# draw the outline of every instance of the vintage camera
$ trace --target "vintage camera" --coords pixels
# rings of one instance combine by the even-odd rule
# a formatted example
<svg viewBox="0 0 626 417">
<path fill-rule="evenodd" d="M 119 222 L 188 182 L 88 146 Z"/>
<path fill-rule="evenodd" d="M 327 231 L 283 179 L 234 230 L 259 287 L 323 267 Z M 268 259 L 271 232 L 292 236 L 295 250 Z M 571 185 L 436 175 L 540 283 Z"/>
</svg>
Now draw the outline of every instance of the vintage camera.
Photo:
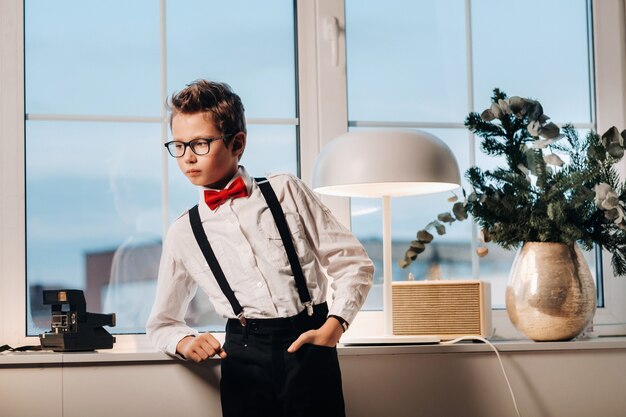
<svg viewBox="0 0 626 417">
<path fill-rule="evenodd" d="M 86 303 L 83 290 L 43 290 L 43 303 L 51 306 L 51 331 L 39 335 L 42 348 L 60 352 L 73 351 L 89 351 L 97 349 L 111 349 L 116 339 L 106 330 L 102 326 L 115 326 L 116 318 L 115 314 L 86 313 Z M 63 310 L 63 305 L 69 305 L 69 310 Z"/>
</svg>

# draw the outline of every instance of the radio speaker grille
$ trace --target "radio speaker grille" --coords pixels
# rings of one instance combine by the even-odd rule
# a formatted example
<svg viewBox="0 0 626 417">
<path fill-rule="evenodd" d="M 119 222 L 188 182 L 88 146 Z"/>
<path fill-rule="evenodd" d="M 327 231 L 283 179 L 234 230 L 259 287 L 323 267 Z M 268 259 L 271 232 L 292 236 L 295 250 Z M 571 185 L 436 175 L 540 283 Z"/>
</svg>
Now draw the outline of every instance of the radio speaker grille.
<svg viewBox="0 0 626 417">
<path fill-rule="evenodd" d="M 392 309 L 393 335 L 436 335 L 443 339 L 450 339 L 463 335 L 476 335 L 486 337 L 490 335 L 491 313 L 489 283 L 481 281 L 409 281 L 405 282 L 394 282 L 392 286 Z"/>
</svg>

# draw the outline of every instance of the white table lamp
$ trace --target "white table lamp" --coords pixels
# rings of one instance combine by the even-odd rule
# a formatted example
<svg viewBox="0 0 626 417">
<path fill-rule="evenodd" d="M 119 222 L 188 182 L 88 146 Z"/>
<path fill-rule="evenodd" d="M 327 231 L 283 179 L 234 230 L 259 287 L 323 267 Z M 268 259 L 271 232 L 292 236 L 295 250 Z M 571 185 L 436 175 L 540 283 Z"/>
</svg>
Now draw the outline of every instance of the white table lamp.
<svg viewBox="0 0 626 417">
<path fill-rule="evenodd" d="M 432 134 L 417 130 L 359 130 L 346 133 L 334 139 L 323 148 L 316 159 L 313 171 L 313 189 L 319 193 L 338 196 L 359 197 L 382 197 L 383 203 L 383 309 L 385 317 L 385 335 L 392 335 L 391 287 L 392 279 L 392 252 L 390 202 L 390 197 L 436 193 L 453 190 L 460 186 L 460 177 L 458 165 L 452 152 L 446 144 Z"/>
</svg>

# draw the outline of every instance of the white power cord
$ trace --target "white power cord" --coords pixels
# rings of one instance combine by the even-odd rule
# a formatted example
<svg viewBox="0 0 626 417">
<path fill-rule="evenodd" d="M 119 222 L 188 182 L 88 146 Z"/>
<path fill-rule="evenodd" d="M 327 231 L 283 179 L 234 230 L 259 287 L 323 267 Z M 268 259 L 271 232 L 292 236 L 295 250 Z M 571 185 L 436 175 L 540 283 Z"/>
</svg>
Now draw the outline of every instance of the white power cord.
<svg viewBox="0 0 626 417">
<path fill-rule="evenodd" d="M 441 342 L 439 344 L 445 345 L 449 345 L 457 343 L 464 340 L 477 340 L 482 342 L 486 344 L 495 352 L 510 393 L 516 413 L 518 417 L 521 417 L 517 404 L 515 396 L 508 378 L 506 373 L 499 353 L 496 347 L 492 343 L 485 339 L 481 337 L 477 336 L 462 336 L 455 339 L 449 341 Z"/>
</svg>

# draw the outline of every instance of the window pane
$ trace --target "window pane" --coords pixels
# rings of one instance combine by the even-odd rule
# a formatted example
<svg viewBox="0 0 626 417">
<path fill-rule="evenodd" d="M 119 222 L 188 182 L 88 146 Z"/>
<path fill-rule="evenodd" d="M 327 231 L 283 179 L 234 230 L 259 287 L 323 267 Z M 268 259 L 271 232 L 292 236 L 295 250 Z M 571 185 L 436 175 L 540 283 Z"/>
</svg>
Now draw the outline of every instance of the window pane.
<svg viewBox="0 0 626 417">
<path fill-rule="evenodd" d="M 378 1 L 346 0 L 346 28 L 349 120 L 444 122 L 463 120 L 467 107 L 464 0 L 449 0 L 445 2 L 392 0 L 382 2 Z"/>
<path fill-rule="evenodd" d="M 50 307 L 41 305 L 41 289 L 62 287 L 85 289 L 89 311 L 117 312 L 117 326 L 110 330 L 115 333 L 143 332 L 152 303 L 160 255 L 163 226 L 162 194 L 169 193 L 169 216 L 172 220 L 197 201 L 197 190 L 178 174 L 176 163 L 169 159 L 170 181 L 162 185 L 162 159 L 161 132 L 159 124 L 48 122 L 28 121 L 26 134 L 27 212 L 28 335 L 50 329 Z M 161 65 L 159 2 L 154 0 L 98 2 L 49 2 L 30 0 L 25 5 L 26 112 L 32 114 L 159 116 L 163 103 L 160 87 Z M 206 78 L 228 82 L 242 98 L 248 118 L 296 119 L 294 1 L 274 0 L 260 4 L 245 2 L 167 2 L 168 81 L 173 93 L 195 79 Z M 297 125 L 255 125 L 249 127 L 248 145 L 242 162 L 252 175 L 280 172 L 298 173 Z M 223 330 L 222 319 L 215 316 L 209 300 L 199 292 L 189 308 L 187 320 L 191 326 Z"/>
<path fill-rule="evenodd" d="M 168 84 L 179 90 L 186 84 L 198 78 L 227 82 L 242 99 L 248 118 L 295 118 L 295 74 L 294 15 L 293 0 L 272 0 L 260 2 L 241 1 L 213 2 L 195 0 L 182 2 L 168 2 L 167 14 L 168 20 Z"/>
<path fill-rule="evenodd" d="M 263 176 L 272 173 L 290 173 L 295 175 L 298 173 L 297 160 L 297 149 L 296 126 L 264 125 L 254 125 L 248 127 L 247 143 L 245 152 L 242 158 L 241 162 L 252 176 Z"/>
<path fill-rule="evenodd" d="M 42 306 L 41 290 L 45 288 L 66 288 L 86 290 L 88 312 L 117 312 L 115 332 L 144 331 L 146 318 L 153 301 L 154 286 L 160 253 L 161 229 L 160 125 L 156 124 L 133 124 L 70 122 L 28 122 L 26 127 L 27 211 L 27 284 L 31 301 L 29 310 L 28 333 L 32 335 L 50 328 L 50 306 Z"/>
<path fill-rule="evenodd" d="M 160 97 L 159 7 L 158 2 L 151 0 L 126 1 L 122 0 L 99 1 L 95 0 L 70 1 L 27 0 L 25 4 L 25 73 L 26 113 L 127 115 L 126 116 L 159 116 L 162 105 Z"/>
<path fill-rule="evenodd" d="M 392 236 L 392 272 L 393 280 L 401 281 L 407 279 L 409 273 L 413 274 L 416 280 L 439 278 L 444 279 L 472 279 L 472 244 L 471 240 L 473 224 L 470 220 L 446 225 L 446 235 L 438 236 L 433 229 L 428 231 L 436 237 L 407 269 L 400 268 L 397 262 L 404 257 L 404 253 L 417 232 L 436 219 L 438 214 L 450 210 L 452 205 L 447 200 L 453 193 L 442 194 L 395 198 L 391 200 Z M 375 265 L 374 285 L 363 307 L 364 310 L 382 310 L 383 257 L 382 238 L 382 205 L 380 199 L 368 199 L 352 198 L 351 202 L 352 230 L 363 244 Z M 492 308 L 505 308 L 505 293 L 509 273 L 516 250 L 507 251 L 495 244 L 487 243 L 488 253 L 484 258 L 478 258 L 480 279 L 490 282 L 491 288 Z M 468 132 L 458 129 L 429 129 L 428 131 L 440 138 L 455 152 L 462 176 L 469 167 L 468 153 L 462 149 L 469 149 Z M 486 170 L 506 165 L 505 161 L 478 153 L 476 164 Z M 596 261 L 594 251 L 584 252 L 595 281 L 596 275 Z M 468 182 L 462 177 L 462 184 L 465 190 L 470 190 Z M 463 199 L 462 192 L 456 191 L 460 201 Z M 580 131 L 581 138 L 587 131 Z"/>
<path fill-rule="evenodd" d="M 591 96 L 589 71 L 590 61 L 587 26 L 587 0 L 558 0 L 550 1 L 532 0 L 523 2 L 511 0 L 483 0 L 472 2 L 472 26 L 475 98 L 477 109 L 482 110 L 495 87 L 499 87 L 511 96 L 516 95 L 540 100 L 547 114 L 557 123 L 591 122 Z M 513 16 L 517 24 L 509 25 Z"/>
</svg>

